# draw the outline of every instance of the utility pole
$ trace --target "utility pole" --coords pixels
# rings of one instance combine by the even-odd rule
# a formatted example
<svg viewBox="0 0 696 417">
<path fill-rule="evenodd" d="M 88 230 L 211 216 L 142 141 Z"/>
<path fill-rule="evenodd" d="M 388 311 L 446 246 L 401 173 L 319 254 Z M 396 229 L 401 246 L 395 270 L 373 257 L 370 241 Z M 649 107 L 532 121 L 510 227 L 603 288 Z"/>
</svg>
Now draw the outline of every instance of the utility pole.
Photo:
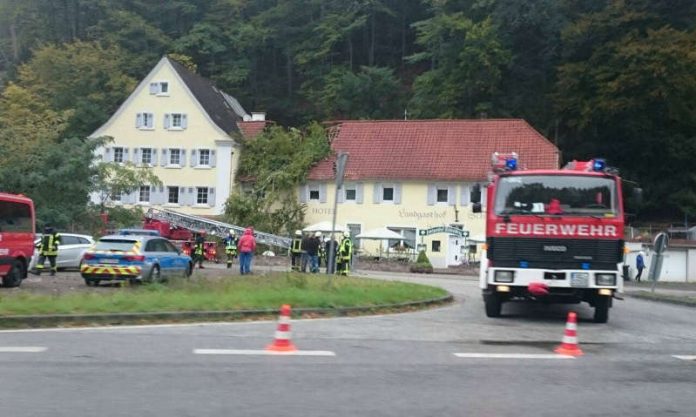
<svg viewBox="0 0 696 417">
<path fill-rule="evenodd" d="M 335 192 L 333 208 L 333 213 L 330 246 L 328 257 L 328 261 L 327 274 L 329 274 L 329 280 L 328 282 L 329 288 L 332 284 L 332 279 L 333 273 L 329 273 L 330 269 L 336 270 L 336 263 L 335 232 L 337 212 L 337 203 L 339 192 L 343 184 L 346 163 L 348 158 L 348 154 L 343 152 L 339 152 L 336 160 L 334 163 L 335 185 Z"/>
</svg>

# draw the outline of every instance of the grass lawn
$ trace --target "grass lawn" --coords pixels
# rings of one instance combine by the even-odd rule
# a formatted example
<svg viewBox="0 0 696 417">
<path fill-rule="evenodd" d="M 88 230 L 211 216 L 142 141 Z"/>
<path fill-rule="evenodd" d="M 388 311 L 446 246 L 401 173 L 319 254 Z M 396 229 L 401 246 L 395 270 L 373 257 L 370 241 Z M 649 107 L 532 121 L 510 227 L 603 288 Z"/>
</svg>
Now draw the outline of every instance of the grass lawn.
<svg viewBox="0 0 696 417">
<path fill-rule="evenodd" d="M 277 309 L 283 304 L 289 304 L 294 308 L 328 308 L 367 307 L 430 299 L 447 295 L 446 290 L 417 284 L 349 277 L 334 277 L 332 288 L 327 286 L 328 276 L 291 273 L 274 273 L 268 275 L 238 276 L 210 279 L 177 280 L 162 284 L 146 285 L 118 288 L 107 288 L 97 292 L 79 292 L 56 295 L 19 294 L 5 297 L 0 291 L 0 316 L 60 314 L 136 313 L 143 312 L 217 311 L 257 309 Z"/>
</svg>

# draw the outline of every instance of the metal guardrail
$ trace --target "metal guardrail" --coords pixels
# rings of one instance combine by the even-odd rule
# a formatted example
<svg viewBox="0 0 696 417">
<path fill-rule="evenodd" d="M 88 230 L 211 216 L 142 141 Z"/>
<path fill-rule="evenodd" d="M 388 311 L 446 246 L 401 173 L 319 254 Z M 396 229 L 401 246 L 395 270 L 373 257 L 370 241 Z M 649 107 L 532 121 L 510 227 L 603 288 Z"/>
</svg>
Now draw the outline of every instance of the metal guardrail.
<svg viewBox="0 0 696 417">
<path fill-rule="evenodd" d="M 176 212 L 171 210 L 150 208 L 145 215 L 149 218 L 167 222 L 174 226 L 183 228 L 194 231 L 203 230 L 209 234 L 216 235 L 221 237 L 226 236 L 229 230 L 233 230 L 240 236 L 246 228 L 238 226 L 200 217 Z M 290 248 L 292 240 L 288 237 L 284 237 L 263 232 L 255 231 L 254 234 L 258 243 L 284 248 Z"/>
</svg>

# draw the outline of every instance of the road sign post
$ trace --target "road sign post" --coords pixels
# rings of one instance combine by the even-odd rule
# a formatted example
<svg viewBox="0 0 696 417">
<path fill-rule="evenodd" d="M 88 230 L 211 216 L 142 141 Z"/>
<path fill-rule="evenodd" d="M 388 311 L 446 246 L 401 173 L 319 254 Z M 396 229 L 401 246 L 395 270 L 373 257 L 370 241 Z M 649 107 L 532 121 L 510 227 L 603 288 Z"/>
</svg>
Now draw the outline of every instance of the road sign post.
<svg viewBox="0 0 696 417">
<path fill-rule="evenodd" d="M 653 247 L 654 255 L 650 265 L 649 275 L 649 279 L 652 280 L 651 291 L 653 292 L 655 291 L 656 283 L 660 276 L 663 262 L 663 254 L 667 247 L 669 238 L 667 234 L 661 231 L 655 238 Z"/>
</svg>

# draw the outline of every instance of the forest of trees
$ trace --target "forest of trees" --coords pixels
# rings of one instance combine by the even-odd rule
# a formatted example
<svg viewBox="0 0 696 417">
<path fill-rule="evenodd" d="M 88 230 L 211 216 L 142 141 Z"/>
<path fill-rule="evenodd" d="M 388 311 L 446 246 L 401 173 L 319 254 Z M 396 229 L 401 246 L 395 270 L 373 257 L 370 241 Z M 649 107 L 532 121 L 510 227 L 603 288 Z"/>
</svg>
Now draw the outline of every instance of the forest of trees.
<svg viewBox="0 0 696 417">
<path fill-rule="evenodd" d="M 269 118 L 285 126 L 303 126 L 312 121 L 354 118 L 523 118 L 560 147 L 564 161 L 602 155 L 645 189 L 646 203 L 640 213 L 641 219 L 682 219 L 696 214 L 696 132 L 696 2 L 690 0 L 53 0 L 0 0 L 0 73 L 3 79 L 0 100 L 0 188 L 22 188 L 2 177 L 19 164 L 17 155 L 41 150 L 43 157 L 24 158 L 25 171 L 55 169 L 48 148 L 68 142 L 78 150 L 72 157 L 91 151 L 83 138 L 104 122 L 164 53 L 190 58 L 200 74 L 213 80 L 222 89 L 236 96 L 247 110 L 268 112 Z M 47 182 L 25 176 L 14 179 L 29 187 L 45 187 Z M 62 175 L 80 175 L 78 166 Z M 84 204 L 84 199 L 71 198 L 71 204 Z"/>
</svg>

